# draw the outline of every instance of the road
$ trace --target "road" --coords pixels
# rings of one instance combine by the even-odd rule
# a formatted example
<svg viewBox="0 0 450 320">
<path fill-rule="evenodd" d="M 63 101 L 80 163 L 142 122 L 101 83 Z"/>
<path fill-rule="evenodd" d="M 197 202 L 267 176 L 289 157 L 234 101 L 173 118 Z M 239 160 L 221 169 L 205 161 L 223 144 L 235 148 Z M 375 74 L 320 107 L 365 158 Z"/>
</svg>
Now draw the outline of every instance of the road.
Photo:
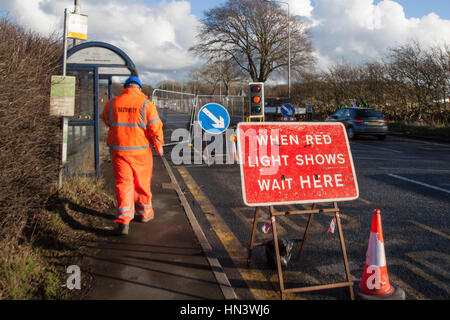
<svg viewBox="0 0 450 320">
<path fill-rule="evenodd" d="M 351 148 L 361 196 L 357 200 L 339 203 L 343 227 L 343 231 L 352 278 L 357 283 L 362 276 L 374 209 L 381 209 L 387 264 L 391 284 L 402 288 L 406 293 L 406 300 L 446 299 L 450 298 L 450 252 L 449 248 L 450 232 L 450 144 L 411 139 L 389 135 L 385 142 L 370 138 L 363 138 L 351 141 Z M 247 250 L 249 245 L 254 209 L 245 206 L 242 200 L 239 164 L 210 164 L 203 163 L 199 164 L 187 163 L 173 166 L 174 172 L 190 203 L 193 211 L 239 299 L 280 299 L 277 272 L 268 265 L 264 247 L 259 247 L 254 250 L 250 267 L 246 267 Z M 284 272 L 286 288 L 335 283 L 346 281 L 337 232 L 333 234 L 327 232 L 333 215 L 315 215 L 301 261 L 297 261 L 296 257 L 299 245 L 295 244 L 292 257 L 288 267 Z M 304 216 L 279 217 L 279 236 L 289 239 L 298 238 L 303 234 L 308 218 Z M 348 292 L 344 287 L 298 294 L 288 294 L 287 299 L 348 299 Z M 187 119 L 183 116 L 175 116 L 167 120 L 167 130 L 172 120 L 175 127 Z M 281 210 L 306 209 L 310 205 L 297 205 L 277 208 Z M 268 217 L 268 208 L 262 208 L 263 214 L 258 225 L 258 231 Z M 272 235 L 258 232 L 257 239 L 263 241 L 271 239 Z M 166 133 L 166 143 L 171 141 Z"/>
</svg>

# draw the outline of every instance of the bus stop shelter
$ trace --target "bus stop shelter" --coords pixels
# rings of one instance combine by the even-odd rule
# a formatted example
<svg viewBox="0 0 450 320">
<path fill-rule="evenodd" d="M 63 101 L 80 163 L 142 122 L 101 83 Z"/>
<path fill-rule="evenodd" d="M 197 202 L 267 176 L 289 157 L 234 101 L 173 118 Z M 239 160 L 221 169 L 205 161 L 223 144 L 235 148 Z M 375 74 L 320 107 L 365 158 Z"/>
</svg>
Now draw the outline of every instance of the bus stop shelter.
<svg viewBox="0 0 450 320">
<path fill-rule="evenodd" d="M 106 93 L 107 99 L 112 98 L 112 77 L 117 76 L 123 76 L 138 75 L 136 68 L 134 64 L 127 54 L 117 47 L 103 42 L 93 41 L 83 43 L 73 47 L 67 51 L 67 74 L 77 77 L 76 85 L 75 116 L 68 120 L 69 130 L 68 167 L 65 168 L 66 174 L 75 174 L 79 175 L 100 177 L 100 112 L 99 107 L 100 93 L 100 82 L 107 82 L 107 88 Z M 91 173 L 81 172 L 92 166 L 85 163 L 91 161 L 86 159 L 93 153 L 93 166 L 95 169 L 95 173 Z"/>
</svg>

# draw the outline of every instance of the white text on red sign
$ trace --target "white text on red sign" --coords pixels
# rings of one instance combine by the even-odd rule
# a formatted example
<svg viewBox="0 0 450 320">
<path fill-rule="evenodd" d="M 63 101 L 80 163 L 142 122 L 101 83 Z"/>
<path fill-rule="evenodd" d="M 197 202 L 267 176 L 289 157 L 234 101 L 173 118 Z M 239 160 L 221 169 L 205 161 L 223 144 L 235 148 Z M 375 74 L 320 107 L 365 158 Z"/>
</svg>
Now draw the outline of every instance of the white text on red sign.
<svg viewBox="0 0 450 320">
<path fill-rule="evenodd" d="M 254 123 L 241 123 L 238 127 L 238 141 L 244 201 L 249 205 L 316 202 L 353 200 L 358 197 L 358 189 L 348 141 L 343 126 L 339 124 L 328 124 L 320 123 L 316 124 L 266 123 L 262 124 Z"/>
</svg>

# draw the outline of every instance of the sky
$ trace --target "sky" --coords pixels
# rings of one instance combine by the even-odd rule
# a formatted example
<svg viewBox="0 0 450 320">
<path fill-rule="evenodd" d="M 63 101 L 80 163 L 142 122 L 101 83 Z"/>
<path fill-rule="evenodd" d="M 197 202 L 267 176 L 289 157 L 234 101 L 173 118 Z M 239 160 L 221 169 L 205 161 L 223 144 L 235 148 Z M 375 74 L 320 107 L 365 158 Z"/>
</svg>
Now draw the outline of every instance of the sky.
<svg viewBox="0 0 450 320">
<path fill-rule="evenodd" d="M 425 46 L 450 44 L 450 0 L 282 0 L 289 3 L 290 14 L 299 16 L 306 21 L 312 34 L 312 43 L 316 50 L 317 66 L 319 70 L 325 70 L 336 62 L 343 61 L 353 64 L 383 57 L 389 48 L 401 45 L 411 40 L 415 40 Z M 189 70 L 200 66 L 205 62 L 188 50 L 194 43 L 204 12 L 224 4 L 224 0 L 80 0 L 82 13 L 88 15 L 88 41 L 103 41 L 118 47 L 127 53 L 136 65 L 140 76 L 145 83 L 155 86 L 163 80 L 189 81 Z M 0 15 L 5 15 L 25 27 L 45 35 L 54 32 L 62 33 L 64 7 L 73 10 L 74 0 L 0 0 Z M 281 4 L 286 10 L 288 5 Z"/>
</svg>

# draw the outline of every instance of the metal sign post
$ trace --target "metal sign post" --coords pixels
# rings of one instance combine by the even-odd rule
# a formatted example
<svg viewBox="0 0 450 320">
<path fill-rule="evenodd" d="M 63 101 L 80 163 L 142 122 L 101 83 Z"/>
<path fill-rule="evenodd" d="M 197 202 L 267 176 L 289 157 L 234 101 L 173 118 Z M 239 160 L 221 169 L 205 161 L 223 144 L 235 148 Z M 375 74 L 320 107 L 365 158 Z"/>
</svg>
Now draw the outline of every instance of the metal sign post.
<svg viewBox="0 0 450 320">
<path fill-rule="evenodd" d="M 350 298 L 354 299 L 353 288 L 341 225 L 337 201 L 348 201 L 357 199 L 359 195 L 359 190 L 348 140 L 344 126 L 338 122 L 333 125 L 327 123 L 239 123 L 237 129 L 238 153 L 239 154 L 243 200 L 246 205 L 256 207 L 254 217 L 247 262 L 249 267 L 253 248 L 264 244 L 255 244 L 255 234 L 260 206 L 268 206 L 269 208 L 281 295 L 282 299 L 286 293 L 303 292 L 341 287 L 348 287 Z M 277 230 L 276 217 L 288 215 L 309 214 L 309 219 L 303 237 L 295 240 L 302 242 L 298 258 L 300 259 L 312 220 L 314 214 L 333 213 L 338 229 L 347 282 L 329 284 L 300 288 L 285 289 L 281 264 Z M 312 204 L 311 210 L 297 210 L 285 212 L 275 210 L 274 205 L 303 204 Z M 334 202 L 333 208 L 317 209 L 317 203 Z"/>
<path fill-rule="evenodd" d="M 66 77 L 67 63 L 67 41 L 68 37 L 78 39 L 87 39 L 87 16 L 85 15 L 78 14 L 80 10 L 80 6 L 78 1 L 75 1 L 75 13 L 71 14 L 66 7 L 64 13 L 63 47 L 63 77 Z M 69 122 L 68 118 L 69 114 L 63 114 L 62 119 L 62 134 L 61 157 L 61 165 L 59 175 L 58 189 L 62 189 L 62 185 L 64 168 L 66 167 L 67 163 L 67 154 L 68 132 L 68 128 Z M 73 117 L 73 110 L 71 115 Z"/>
<path fill-rule="evenodd" d="M 63 137 L 62 135 L 61 158 L 61 164 L 60 168 L 59 177 L 58 188 L 60 189 L 62 188 L 63 176 L 64 169 L 66 165 L 67 159 L 67 151 L 68 129 L 68 117 L 64 116 L 62 118 L 62 129 Z M 67 49 L 67 34 L 68 16 L 68 12 L 67 7 L 64 12 L 64 20 L 63 43 L 63 76 L 66 76 L 66 71 Z"/>
<path fill-rule="evenodd" d="M 270 219 L 275 251 L 281 298 L 284 299 L 284 295 L 290 293 L 297 293 L 306 292 L 344 287 L 348 287 L 349 295 L 351 300 L 354 300 L 353 282 L 351 277 L 347 255 L 345 245 L 337 202 L 333 202 L 333 207 L 331 208 L 317 209 L 315 203 L 312 204 L 312 208 L 309 210 L 300 210 L 283 212 L 275 210 L 273 206 L 269 206 Z M 277 230 L 276 217 L 280 216 L 295 215 L 310 215 L 302 238 L 293 240 L 296 242 L 301 242 L 301 246 L 298 255 L 297 260 L 300 260 L 312 221 L 315 214 L 323 214 L 325 213 L 334 213 L 334 217 L 338 230 L 339 237 L 345 272 L 345 277 L 347 281 L 343 282 L 305 287 L 285 289 L 284 281 L 280 258 L 280 253 Z M 255 243 L 256 228 L 258 220 L 259 207 L 256 207 L 254 214 L 253 225 L 248 253 L 247 264 L 248 268 L 250 265 L 253 248 L 265 245 L 265 243 Z"/>
<path fill-rule="evenodd" d="M 67 160 L 68 127 L 68 116 L 73 116 L 74 112 L 75 96 L 75 77 L 61 76 L 52 76 L 51 94 L 50 101 L 50 115 L 62 116 L 62 127 L 63 135 L 61 151 L 62 155 L 61 162 L 61 166 L 59 174 L 59 183 L 58 187 L 62 188 L 62 179 L 63 173 Z"/>
</svg>

